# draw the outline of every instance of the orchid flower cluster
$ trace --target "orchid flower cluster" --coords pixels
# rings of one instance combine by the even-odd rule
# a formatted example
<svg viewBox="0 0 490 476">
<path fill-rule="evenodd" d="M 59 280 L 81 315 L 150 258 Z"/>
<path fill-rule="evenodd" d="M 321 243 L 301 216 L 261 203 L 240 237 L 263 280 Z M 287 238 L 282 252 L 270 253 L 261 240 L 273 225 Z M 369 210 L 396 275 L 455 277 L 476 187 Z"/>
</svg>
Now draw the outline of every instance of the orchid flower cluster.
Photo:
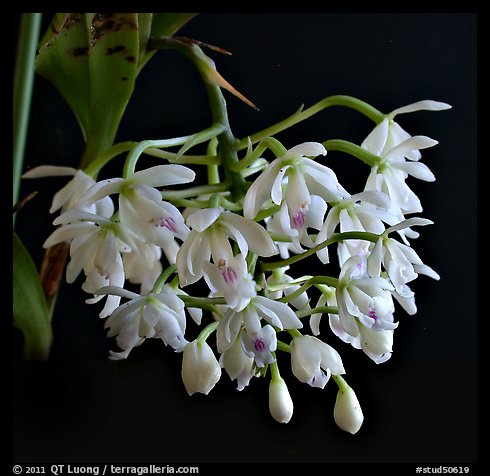
<svg viewBox="0 0 490 476">
<path fill-rule="evenodd" d="M 53 222 L 57 227 L 44 243 L 45 248 L 68 242 L 70 258 L 65 277 L 70 284 L 83 275 L 82 289 L 91 296 L 86 303 L 101 303 L 100 318 L 104 319 L 108 337 L 115 338 L 118 349 L 110 352 L 111 360 L 125 359 L 148 339 L 158 339 L 182 355 L 182 378 L 187 394 L 209 393 L 219 381 L 224 370 L 240 392 L 257 377 L 270 377 L 269 408 L 273 419 L 286 424 L 293 416 L 293 402 L 279 367 L 290 365 L 295 379 L 322 390 L 331 378 L 339 386 L 333 416 L 339 428 L 355 434 L 363 423 L 363 413 L 355 393 L 343 377 L 345 370 L 338 348 L 348 343 L 379 365 L 392 356 L 394 333 L 399 324 L 395 317 L 395 301 L 410 316 L 418 310 L 409 284 L 421 274 L 438 280 L 440 276 L 417 255 L 409 240 L 418 238 L 414 227 L 432 224 L 430 220 L 413 215 L 423 210 L 419 199 L 409 186 L 410 177 L 430 182 L 436 178 L 421 160 L 421 151 L 438 143 L 426 136 L 412 136 L 395 121 L 396 116 L 420 110 L 440 111 L 451 106 L 427 99 L 384 114 L 360 100 L 346 96 L 332 96 L 312 108 L 298 113 L 262 132 L 240 140 L 233 137 L 223 108 L 220 76 L 207 74 L 206 81 L 215 121 L 210 128 L 190 136 L 117 145 L 84 170 L 43 165 L 26 172 L 25 179 L 64 174 L 73 178 L 54 196 L 51 213 L 61 212 Z M 287 147 L 272 136 L 332 104 L 354 108 L 375 122 L 375 126 L 360 146 L 343 140 L 311 141 Z M 340 150 L 362 161 L 367 176 L 363 191 L 351 194 L 328 165 L 328 150 Z M 122 176 L 96 181 L 101 168 L 116 155 L 128 152 Z M 138 167 L 143 153 L 165 162 L 148 168 Z M 296 265 L 306 259 L 318 275 L 303 275 Z M 196 338 L 187 337 L 190 320 L 202 328 Z M 206 144 L 206 155 L 185 154 L 197 144 Z M 191 184 L 204 172 L 208 183 Z M 207 72 L 215 70 L 206 62 Z"/>
</svg>

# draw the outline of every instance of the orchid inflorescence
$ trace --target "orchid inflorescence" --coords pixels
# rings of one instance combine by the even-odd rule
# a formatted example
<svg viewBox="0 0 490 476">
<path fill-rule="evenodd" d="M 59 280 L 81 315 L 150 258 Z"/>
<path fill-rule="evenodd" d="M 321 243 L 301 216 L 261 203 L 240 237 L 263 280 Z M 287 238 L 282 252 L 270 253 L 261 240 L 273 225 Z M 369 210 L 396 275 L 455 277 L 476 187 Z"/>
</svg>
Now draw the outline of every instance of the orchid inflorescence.
<svg viewBox="0 0 490 476">
<path fill-rule="evenodd" d="M 293 402 L 279 368 L 289 363 L 296 379 L 313 387 L 324 388 L 331 376 L 339 388 L 333 414 L 339 428 L 355 434 L 363 423 L 363 413 L 355 393 L 342 376 L 346 373 L 339 353 L 331 344 L 348 343 L 378 364 L 391 358 L 395 328 L 395 300 L 408 315 L 416 314 L 415 296 L 409 285 L 420 273 L 439 280 L 439 275 L 422 261 L 409 242 L 419 236 L 413 227 L 431 224 L 430 220 L 412 215 L 422 212 L 420 200 L 407 183 L 408 176 L 430 182 L 436 178 L 421 160 L 420 150 L 436 145 L 436 141 L 424 136 L 411 136 L 395 120 L 395 116 L 420 110 L 439 111 L 451 106 L 427 99 L 384 114 L 366 103 L 348 96 L 332 96 L 262 131 L 238 141 L 231 132 L 220 87 L 231 89 L 199 47 L 193 44 L 187 53 L 193 59 L 206 85 L 214 121 L 210 128 L 189 136 L 116 145 L 83 170 L 43 165 L 26 172 L 25 179 L 64 174 L 73 177 L 54 197 L 51 212 L 62 211 L 53 223 L 58 226 L 43 245 L 47 248 L 68 241 L 71 255 L 65 276 L 71 284 L 83 273 L 82 289 L 93 296 L 86 300 L 90 304 L 105 302 L 99 315 L 104 318 L 109 337 L 114 337 L 119 350 L 110 352 L 110 359 L 126 359 L 134 348 L 154 337 L 182 354 L 182 379 L 188 394 L 209 393 L 220 379 L 223 368 L 241 392 L 255 377 L 270 375 L 269 410 L 278 422 L 289 423 L 293 413 Z M 360 146 L 340 139 L 286 146 L 273 136 L 332 104 L 352 108 L 374 121 L 375 126 Z M 326 165 L 327 150 L 339 150 L 361 160 L 369 169 L 363 191 L 353 194 L 341 185 L 334 171 Z M 98 173 L 112 158 L 128 151 L 122 176 L 97 181 Z M 143 153 L 169 163 L 138 169 Z M 186 336 L 189 318 L 202 329 L 196 338 L 189 341 Z M 303 275 L 296 265 L 310 259 L 309 270 L 318 270 L 318 275 Z M 206 155 L 187 155 L 188 150 L 202 143 L 206 146 Z M 200 280 L 206 284 L 205 295 L 194 295 L 192 285 Z M 206 170 L 207 183 L 189 186 L 202 172 Z M 334 336 L 324 337 L 326 326 L 320 326 L 326 318 Z M 336 249 L 339 270 L 329 259 Z"/>
</svg>

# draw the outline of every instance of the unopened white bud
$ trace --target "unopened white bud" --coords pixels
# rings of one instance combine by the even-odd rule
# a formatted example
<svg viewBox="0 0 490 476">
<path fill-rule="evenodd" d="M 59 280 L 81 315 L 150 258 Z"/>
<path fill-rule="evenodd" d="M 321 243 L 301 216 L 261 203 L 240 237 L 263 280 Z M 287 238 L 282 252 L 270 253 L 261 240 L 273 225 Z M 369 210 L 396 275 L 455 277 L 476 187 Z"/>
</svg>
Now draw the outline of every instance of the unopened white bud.
<svg viewBox="0 0 490 476">
<path fill-rule="evenodd" d="M 280 423 L 288 423 L 292 417 L 294 405 L 285 382 L 282 378 L 273 378 L 270 383 L 269 390 L 269 409 L 273 418 Z"/>
<path fill-rule="evenodd" d="M 358 432 L 363 422 L 364 416 L 358 399 L 353 389 L 347 385 L 340 387 L 338 392 L 334 409 L 334 418 L 337 425 L 343 430 L 352 434 L 354 434 Z"/>
</svg>

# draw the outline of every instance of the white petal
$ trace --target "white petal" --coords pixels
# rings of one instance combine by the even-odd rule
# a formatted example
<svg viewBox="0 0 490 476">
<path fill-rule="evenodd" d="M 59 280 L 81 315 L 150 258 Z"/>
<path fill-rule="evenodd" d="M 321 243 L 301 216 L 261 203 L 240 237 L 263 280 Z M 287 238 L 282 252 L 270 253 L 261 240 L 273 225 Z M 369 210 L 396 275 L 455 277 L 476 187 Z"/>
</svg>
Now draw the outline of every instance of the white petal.
<svg viewBox="0 0 490 476">
<path fill-rule="evenodd" d="M 48 237 L 43 245 L 44 248 L 48 248 L 54 245 L 65 241 L 69 241 L 80 235 L 85 233 L 96 232 L 100 228 L 96 225 L 91 223 L 77 223 L 75 224 L 71 224 L 65 225 L 57 229 Z"/>
<path fill-rule="evenodd" d="M 419 274 L 423 274 L 432 278 L 436 280 L 440 280 L 440 275 L 427 265 L 414 265 L 414 268 L 415 272 Z"/>
<path fill-rule="evenodd" d="M 209 230 L 210 236 L 209 242 L 211 250 L 211 254 L 216 265 L 220 265 L 220 261 L 224 261 L 226 263 L 233 259 L 233 251 L 230 242 L 224 232 L 223 227 L 218 227 L 220 228 Z"/>
<path fill-rule="evenodd" d="M 278 250 L 269 234 L 262 226 L 255 222 L 231 212 L 226 212 L 222 214 L 222 220 L 227 222 L 240 231 L 248 245 L 249 249 L 260 256 L 267 257 L 277 254 Z"/>
<path fill-rule="evenodd" d="M 352 196 L 352 200 L 366 202 L 376 205 L 378 207 L 386 209 L 390 207 L 390 200 L 388 196 L 384 193 L 379 191 L 363 191 Z"/>
<path fill-rule="evenodd" d="M 315 339 L 320 350 L 321 360 L 321 367 L 326 370 L 329 369 L 333 375 L 339 375 L 345 373 L 345 370 L 343 366 L 342 360 L 338 352 L 332 347 L 319 339 L 312 337 L 312 339 Z"/>
<path fill-rule="evenodd" d="M 413 295 L 409 297 L 405 297 L 401 296 L 397 293 L 393 293 L 393 296 L 399 303 L 403 308 L 409 315 L 413 315 L 417 313 L 417 308 L 415 303 L 415 299 Z"/>
<path fill-rule="evenodd" d="M 186 221 L 189 226 L 194 230 L 201 232 L 203 231 L 213 224 L 222 213 L 222 209 L 218 208 L 209 208 L 196 211 L 189 216 Z"/>
<path fill-rule="evenodd" d="M 419 217 L 414 217 L 405 220 L 399 223 L 388 228 L 385 233 L 387 235 L 392 232 L 400 230 L 414 226 L 424 226 L 433 224 L 434 222 L 430 220 Z"/>
<path fill-rule="evenodd" d="M 431 182 L 436 180 L 435 176 L 425 164 L 418 162 L 405 162 L 401 163 L 392 164 L 392 166 L 418 179 L 426 181 Z"/>
<path fill-rule="evenodd" d="M 217 341 L 217 351 L 222 354 L 230 348 L 235 342 L 240 331 L 243 320 L 242 315 L 230 309 L 221 319 L 218 326 L 216 335 Z"/>
<path fill-rule="evenodd" d="M 123 178 L 112 178 L 98 182 L 87 190 L 80 199 L 80 203 L 83 204 L 90 205 L 107 196 L 115 193 L 119 193 L 122 187 L 126 182 Z"/>
<path fill-rule="evenodd" d="M 371 329 L 361 325 L 359 328 L 361 335 L 361 343 L 363 350 L 367 350 L 372 353 L 376 355 L 381 355 L 392 352 L 393 338 L 393 331 L 390 330 L 386 331 L 379 331 Z"/>
<path fill-rule="evenodd" d="M 305 179 L 303 175 L 295 169 L 291 167 L 288 172 L 288 182 L 286 196 L 287 203 L 290 211 L 293 215 L 298 212 L 300 212 L 309 207 L 311 200 L 310 193 L 306 185 Z"/>
<path fill-rule="evenodd" d="M 281 167 L 276 176 L 272 185 L 271 192 L 271 199 L 276 205 L 280 205 L 282 201 L 283 197 L 282 189 L 283 179 L 286 172 L 289 168 L 288 166 Z"/>
<path fill-rule="evenodd" d="M 386 143 L 388 137 L 389 127 L 389 122 L 388 118 L 384 118 L 382 122 L 380 122 L 361 144 L 362 148 L 378 156 L 381 156 Z"/>
<path fill-rule="evenodd" d="M 428 148 L 437 145 L 438 141 L 432 139 L 426 136 L 414 136 L 401 143 L 392 149 L 387 152 L 384 158 L 389 160 L 390 159 L 406 155 L 410 151 L 414 150 L 418 150 Z"/>
<path fill-rule="evenodd" d="M 248 253 L 248 244 L 246 240 L 240 231 L 232 225 L 224 220 L 222 222 L 222 228 L 228 230 L 227 235 L 234 239 L 238 245 L 241 254 L 246 257 Z M 231 252 L 231 256 L 234 254 Z M 231 251 L 231 247 L 230 250 Z"/>
<path fill-rule="evenodd" d="M 319 155 L 326 155 L 327 151 L 324 146 L 320 143 L 314 142 L 306 142 L 295 146 L 287 151 L 286 155 L 287 157 L 296 155 L 301 156 L 308 156 L 315 157 Z"/>
<path fill-rule="evenodd" d="M 138 294 L 132 292 L 120 287 L 116 286 L 105 286 L 95 291 L 94 290 L 94 295 L 114 295 L 131 299 L 136 299 L 140 297 Z"/>
<path fill-rule="evenodd" d="M 112 200 L 109 196 L 107 196 L 100 200 L 96 202 L 95 201 L 96 210 L 96 214 L 104 217 L 111 218 L 114 213 L 114 204 Z"/>
<path fill-rule="evenodd" d="M 187 183 L 193 181 L 195 177 L 195 172 L 187 167 L 181 165 L 171 164 L 169 165 L 162 165 L 156 166 L 137 172 L 129 178 L 129 182 L 136 184 L 145 184 L 154 187 Z"/>
<path fill-rule="evenodd" d="M 328 206 L 324 199 L 316 195 L 311 195 L 311 202 L 306 217 L 305 226 L 308 227 L 313 228 L 317 230 L 321 230 L 324 222 L 324 217 L 327 210 Z"/>
<path fill-rule="evenodd" d="M 422 100 L 396 109 L 388 115 L 392 118 L 399 114 L 408 113 L 423 110 L 438 111 L 450 109 L 453 107 L 446 103 L 430 100 Z"/>
<path fill-rule="evenodd" d="M 371 277 L 379 277 L 381 272 L 381 266 L 383 254 L 383 239 L 380 237 L 376 243 L 367 260 L 368 272 Z"/>
<path fill-rule="evenodd" d="M 42 165 L 29 170 L 22 175 L 22 178 L 28 178 L 30 179 L 35 178 L 39 178 L 55 176 L 73 176 L 77 173 L 77 169 L 70 167 L 56 166 L 46 165 Z"/>
<path fill-rule="evenodd" d="M 68 203 L 74 192 L 74 187 L 73 180 L 70 180 L 66 185 L 56 192 L 53 197 L 52 204 L 49 211 L 50 213 L 54 213 L 58 210 L 64 205 Z"/>
<path fill-rule="evenodd" d="M 244 215 L 246 218 L 253 219 L 256 215 L 266 200 L 270 197 L 272 188 L 274 181 L 282 166 L 283 162 L 279 159 L 275 159 L 256 179 L 249 188 L 244 198 Z"/>
<path fill-rule="evenodd" d="M 287 304 L 269 299 L 262 296 L 255 296 L 254 301 L 269 309 L 278 316 L 285 330 L 286 329 L 299 329 L 303 327 L 303 324 L 292 310 Z"/>
<path fill-rule="evenodd" d="M 390 197 L 397 206 L 406 213 L 413 213 L 422 211 L 420 200 L 408 186 L 402 176 L 403 173 L 392 168 L 387 168 L 384 172 L 383 176 L 384 180 L 384 184 Z"/>
<path fill-rule="evenodd" d="M 96 223 L 100 225 L 111 225 L 112 223 L 110 219 L 93 214 L 80 210 L 70 210 L 65 212 L 55 219 L 52 224 L 56 225 L 65 224 L 79 222 L 91 222 Z"/>
</svg>

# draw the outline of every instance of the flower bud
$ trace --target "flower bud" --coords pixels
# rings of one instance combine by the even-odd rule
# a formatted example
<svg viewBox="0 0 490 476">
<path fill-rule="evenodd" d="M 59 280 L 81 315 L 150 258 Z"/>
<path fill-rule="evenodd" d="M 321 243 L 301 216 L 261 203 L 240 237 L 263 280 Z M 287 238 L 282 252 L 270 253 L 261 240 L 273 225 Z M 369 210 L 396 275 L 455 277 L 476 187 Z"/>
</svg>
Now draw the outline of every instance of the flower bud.
<svg viewBox="0 0 490 476">
<path fill-rule="evenodd" d="M 340 387 L 338 392 L 334 409 L 334 418 L 337 425 L 343 430 L 352 434 L 354 434 L 358 432 L 363 422 L 364 418 L 360 404 L 354 391 L 350 386 L 346 385 Z"/>
<path fill-rule="evenodd" d="M 292 417 L 294 405 L 285 382 L 282 378 L 273 378 L 270 383 L 269 390 L 269 409 L 273 418 L 280 423 L 288 423 Z"/>
<path fill-rule="evenodd" d="M 183 382 L 189 395 L 192 395 L 197 392 L 206 394 L 207 395 L 219 380 L 221 376 L 221 368 L 210 346 L 205 342 L 194 340 L 186 345 L 183 352 L 182 369 L 181 373 Z"/>
</svg>

